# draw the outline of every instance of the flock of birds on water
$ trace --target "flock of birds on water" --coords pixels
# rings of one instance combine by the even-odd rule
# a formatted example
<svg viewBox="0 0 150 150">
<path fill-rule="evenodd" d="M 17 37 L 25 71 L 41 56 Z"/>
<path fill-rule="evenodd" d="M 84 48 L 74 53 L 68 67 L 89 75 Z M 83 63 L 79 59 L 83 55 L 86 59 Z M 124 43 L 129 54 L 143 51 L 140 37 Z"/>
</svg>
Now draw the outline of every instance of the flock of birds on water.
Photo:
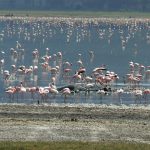
<svg viewBox="0 0 150 150">
<path fill-rule="evenodd" d="M 148 19 L 126 18 L 78 18 L 80 17 L 75 18 L 51 17 L 41 17 L 43 18 L 37 17 L 2 17 L 1 15 L 0 19 L 0 23 L 2 27 L 1 31 L 0 32 L 0 39 L 1 41 L 5 40 L 5 38 L 9 37 L 10 39 L 15 37 L 17 35 L 18 39 L 22 39 L 25 41 L 33 41 L 31 42 L 37 41 L 41 42 L 43 44 L 51 38 L 54 38 L 57 34 L 58 31 L 61 34 L 65 34 L 65 38 L 64 36 L 66 42 L 70 42 L 70 41 L 75 34 L 75 42 L 79 43 L 80 42 L 86 39 L 90 40 L 90 39 L 92 35 L 91 31 L 91 27 L 96 29 L 95 33 L 100 40 L 107 40 L 107 41 L 109 45 L 112 41 L 113 36 L 118 32 L 120 39 L 120 43 L 123 50 L 125 50 L 126 47 L 129 41 L 137 36 L 143 36 L 144 40 L 149 44 L 150 44 L 150 20 Z M 141 35 L 143 30 L 145 30 L 145 35 Z M 134 43 L 135 47 L 138 43 Z"/>
<path fill-rule="evenodd" d="M 21 41 L 16 41 L 15 47 L 10 48 L 9 52 L 8 52 L 10 60 L 6 60 L 2 57 L 5 55 L 5 51 L 1 51 L 0 70 L 0 74 L 1 80 L 4 84 L 4 92 L 5 98 L 7 98 L 11 101 L 29 98 L 34 101 L 35 99 L 38 103 L 43 102 L 47 102 L 61 96 L 65 103 L 69 98 L 76 97 L 85 97 L 87 98 L 94 95 L 101 102 L 105 97 L 110 96 L 117 99 L 121 102 L 123 95 L 129 95 L 135 99 L 135 103 L 149 103 L 150 88 L 148 86 L 144 86 L 146 82 L 150 81 L 150 66 L 146 66 L 137 62 L 132 61 L 128 62 L 128 72 L 125 74 L 123 79 L 119 77 L 118 73 L 111 70 L 106 65 L 102 64 L 93 68 L 90 72 L 87 72 L 83 59 L 82 54 L 78 52 L 78 58 L 75 64 L 64 59 L 62 51 L 51 53 L 51 48 L 45 48 L 43 56 L 37 48 L 33 49 L 29 55 L 32 55 L 32 64 L 28 66 L 18 63 L 24 59 L 26 51 L 22 46 Z M 4 41 L 6 37 L 12 38 L 16 36 L 20 39 L 36 41 L 36 40 L 41 39 L 42 43 L 54 36 L 56 31 L 50 28 L 59 28 L 61 33 L 66 32 L 66 41 L 69 42 L 74 31 L 76 28 L 76 42 L 79 42 L 86 37 L 90 37 L 90 31 L 87 29 L 91 26 L 98 27 L 98 33 L 100 39 L 105 39 L 107 34 L 109 44 L 116 28 L 120 29 L 119 30 L 122 48 L 124 49 L 129 39 L 134 37 L 137 31 L 142 30 L 143 27 L 148 29 L 146 36 L 147 43 L 150 43 L 150 20 L 146 19 L 135 19 L 125 18 L 121 19 L 103 18 L 70 18 L 54 17 L 44 18 L 22 17 L 24 18 L 16 17 L 1 17 L 0 22 L 5 22 L 5 26 L 0 35 L 0 41 Z M 90 50 L 89 53 L 89 63 L 94 60 L 95 56 L 94 51 Z M 48 78 L 44 86 L 40 85 L 40 79 L 42 75 Z M 124 36 L 123 27 L 124 25 L 129 32 L 127 36 Z M 5 68 L 7 62 L 11 62 L 9 69 Z M 104 27 L 103 29 L 104 24 L 109 27 L 107 32 Z M 75 71 L 72 66 L 76 66 Z M 64 32 L 64 25 L 66 30 Z"/>
</svg>

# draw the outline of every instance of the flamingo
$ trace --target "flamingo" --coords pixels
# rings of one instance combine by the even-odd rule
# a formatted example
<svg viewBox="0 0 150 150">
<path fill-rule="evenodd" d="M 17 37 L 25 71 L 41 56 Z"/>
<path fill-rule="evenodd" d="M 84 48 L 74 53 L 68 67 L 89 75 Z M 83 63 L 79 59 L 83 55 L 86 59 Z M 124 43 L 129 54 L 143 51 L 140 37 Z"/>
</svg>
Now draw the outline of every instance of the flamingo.
<svg viewBox="0 0 150 150">
<path fill-rule="evenodd" d="M 101 102 L 102 104 L 102 99 L 105 94 L 106 96 L 106 92 L 102 89 L 99 90 L 95 93 L 100 96 Z"/>
<path fill-rule="evenodd" d="M 38 89 L 37 87 L 29 87 L 25 89 L 27 90 L 26 91 L 30 93 L 31 93 L 31 97 L 34 101 L 34 94 L 37 93 Z"/>
<path fill-rule="evenodd" d="M 118 96 L 120 102 L 122 105 L 122 101 L 121 96 L 124 92 L 124 89 L 120 88 L 121 89 L 117 89 L 116 93 Z"/>
<path fill-rule="evenodd" d="M 82 54 L 79 53 L 78 55 L 79 59 L 77 60 L 81 60 L 81 58 Z"/>
<path fill-rule="evenodd" d="M 71 74 L 72 69 L 71 68 L 67 68 L 63 70 L 63 76 L 70 76 Z"/>
<path fill-rule="evenodd" d="M 67 61 L 66 60 L 63 64 L 63 70 L 66 68 L 71 68 L 72 67 L 72 63 L 71 63 Z"/>
<path fill-rule="evenodd" d="M 79 71 L 78 69 L 76 73 L 81 76 L 81 78 L 83 81 L 86 76 L 86 69 L 84 67 L 80 67 L 82 68 L 79 68 Z"/>
<path fill-rule="evenodd" d="M 83 69 L 82 67 L 76 72 L 79 74 L 85 74 L 86 70 L 83 66 Z"/>
<path fill-rule="evenodd" d="M 9 97 L 11 100 L 14 99 L 14 95 L 16 92 L 16 88 L 14 87 L 9 87 L 5 89 L 5 93 L 9 94 Z"/>
<path fill-rule="evenodd" d="M 141 77 L 144 77 L 145 69 L 146 67 L 144 65 L 140 65 L 139 70 L 139 74 L 143 76 Z"/>
<path fill-rule="evenodd" d="M 63 64 L 62 69 L 62 76 L 63 80 L 67 81 L 71 79 L 70 78 L 72 71 L 72 63 L 71 63 L 67 61 L 66 60 Z"/>
<path fill-rule="evenodd" d="M 113 74 L 113 77 L 110 73 L 110 71 L 109 73 L 108 70 L 106 75 L 102 75 L 102 74 L 96 77 L 95 82 L 97 84 L 103 85 L 107 85 L 111 83 L 113 80 L 114 82 L 115 77 L 114 79 L 115 76 Z"/>
<path fill-rule="evenodd" d="M 42 70 L 46 72 L 47 72 L 49 68 L 49 64 L 46 62 L 42 63 L 41 64 Z"/>
<path fill-rule="evenodd" d="M 56 77 L 56 76 L 58 72 L 58 68 L 55 67 L 50 69 L 51 75 L 52 77 Z"/>
<path fill-rule="evenodd" d="M 36 59 L 39 57 L 39 53 L 38 49 L 35 49 L 32 53 L 33 58 Z"/>
<path fill-rule="evenodd" d="M 150 81 L 150 66 L 147 66 L 147 68 L 145 72 L 145 77 L 146 81 Z"/>
<path fill-rule="evenodd" d="M 103 66 L 99 67 L 97 67 L 93 69 L 92 73 L 94 73 L 105 74 L 102 72 L 108 70 Z"/>
<path fill-rule="evenodd" d="M 33 73 L 33 66 L 28 67 L 30 68 L 25 68 L 25 74 L 29 74 Z"/>
<path fill-rule="evenodd" d="M 55 86 L 56 82 L 56 77 L 51 77 L 51 84 L 52 82 Z"/>
<path fill-rule="evenodd" d="M 92 63 L 94 59 L 94 51 L 89 51 L 90 61 Z"/>
<path fill-rule="evenodd" d="M 48 97 L 49 90 L 43 87 L 39 87 L 38 89 L 37 87 L 37 90 L 39 93 L 41 97 L 41 99 L 42 101 L 47 100 L 47 95 Z M 38 101 L 38 103 L 39 103 L 39 102 Z"/>
<path fill-rule="evenodd" d="M 134 62 L 134 70 L 135 76 L 137 74 L 139 70 L 140 64 L 136 62 L 135 64 Z"/>
<path fill-rule="evenodd" d="M 135 85 L 135 88 L 137 84 L 138 86 L 142 78 L 142 76 L 140 75 L 134 76 L 134 74 L 129 74 L 125 75 L 127 76 L 127 80 L 129 83 L 131 88 L 133 84 L 133 88 Z"/>
<path fill-rule="evenodd" d="M 86 76 L 84 79 L 86 83 L 91 83 L 93 80 L 93 78 L 89 76 Z"/>
<path fill-rule="evenodd" d="M 44 62 L 50 63 L 49 62 L 52 57 L 47 55 L 46 55 L 41 58 Z"/>
<path fill-rule="evenodd" d="M 148 95 L 150 95 L 150 89 L 144 89 L 143 92 L 143 96 L 145 100 L 145 103 L 148 103 Z"/>
<path fill-rule="evenodd" d="M 17 40 L 16 42 L 16 47 L 17 51 L 19 48 L 20 50 L 22 46 L 21 45 Z"/>
<path fill-rule="evenodd" d="M 59 60 L 62 59 L 62 53 L 61 52 L 57 52 L 57 56 Z"/>
<path fill-rule="evenodd" d="M 4 63 L 5 62 L 4 59 L 1 59 L 0 62 L 0 67 L 1 75 L 3 73 Z"/>
<path fill-rule="evenodd" d="M 16 65 L 11 65 L 11 72 L 14 73 L 16 72 Z"/>
<path fill-rule="evenodd" d="M 17 63 L 18 56 L 18 52 L 15 50 L 14 49 L 11 57 L 13 62 L 16 63 Z"/>
<path fill-rule="evenodd" d="M 70 82 L 71 82 L 73 78 L 74 83 L 78 82 L 79 80 L 80 82 L 82 78 L 80 74 L 79 75 L 77 71 L 73 76 Z"/>
<path fill-rule="evenodd" d="M 3 75 L 5 81 L 7 81 L 9 79 L 10 75 L 10 74 L 9 70 L 4 70 Z"/>
<path fill-rule="evenodd" d="M 56 66 L 56 62 L 57 56 L 58 55 L 54 54 L 52 55 L 53 65 L 55 68 Z"/>
<path fill-rule="evenodd" d="M 22 97 L 23 99 L 26 92 L 27 94 L 27 89 L 24 87 L 22 81 L 20 84 L 20 88 L 19 92 L 21 93 Z"/>
<path fill-rule="evenodd" d="M 57 52 L 56 57 L 56 65 L 61 66 L 62 64 L 62 53 L 61 52 Z"/>
<path fill-rule="evenodd" d="M 130 73 L 133 72 L 134 72 L 134 64 L 131 60 L 131 62 L 129 62 L 129 65 Z"/>
<path fill-rule="evenodd" d="M 71 95 L 71 90 L 70 89 L 66 87 L 66 89 L 65 87 L 62 91 L 62 95 L 64 95 L 64 103 L 65 103 L 68 96 Z"/>
<path fill-rule="evenodd" d="M 86 84 L 85 85 L 85 95 L 89 94 L 90 96 L 90 89 L 91 89 L 96 85 L 93 83 L 88 83 Z"/>
<path fill-rule="evenodd" d="M 48 48 L 46 48 L 46 55 L 50 55 L 49 54 L 50 49 Z"/>
<path fill-rule="evenodd" d="M 57 89 L 57 87 L 52 84 L 49 84 L 49 88 L 47 89 L 49 89 L 49 93 L 53 95 L 53 98 L 55 98 L 55 96 L 59 93 Z"/>
<path fill-rule="evenodd" d="M 137 89 L 132 92 L 135 97 L 135 104 L 138 100 L 141 104 L 141 99 L 143 95 L 143 91 L 139 89 Z"/>
<path fill-rule="evenodd" d="M 77 63 L 79 67 L 84 67 L 83 62 L 80 60 L 78 60 Z"/>
</svg>

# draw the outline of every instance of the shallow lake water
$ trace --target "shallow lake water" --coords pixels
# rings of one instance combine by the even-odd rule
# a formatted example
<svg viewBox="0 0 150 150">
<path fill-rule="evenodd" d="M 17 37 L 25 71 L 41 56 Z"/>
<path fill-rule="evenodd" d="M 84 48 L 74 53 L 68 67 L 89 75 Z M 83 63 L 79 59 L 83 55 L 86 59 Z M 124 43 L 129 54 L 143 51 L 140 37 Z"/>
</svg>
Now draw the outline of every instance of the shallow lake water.
<svg viewBox="0 0 150 150">
<path fill-rule="evenodd" d="M 121 18 L 58 18 L 49 17 L 51 18 L 9 17 L 0 17 L 0 48 L 1 52 L 0 55 L 1 61 L 3 58 L 5 62 L 1 70 L 1 84 L 0 88 L 1 94 L 1 102 L 6 102 L 7 98 L 10 102 L 9 96 L 5 94 L 4 89 L 9 86 L 18 85 L 22 80 L 22 76 L 18 77 L 10 82 L 6 82 L 3 76 L 3 71 L 8 70 L 11 72 L 11 65 L 15 64 L 17 68 L 22 65 L 28 67 L 34 65 L 32 53 L 35 49 L 39 49 L 39 55 L 38 66 L 42 63 L 41 57 L 46 54 L 46 48 L 49 48 L 49 55 L 53 56 L 58 52 L 62 52 L 62 63 L 67 61 L 72 64 L 72 75 L 78 68 L 77 60 L 81 59 L 86 70 L 86 74 L 90 76 L 93 69 L 97 67 L 104 66 L 109 70 L 115 72 L 119 77 L 118 83 L 123 83 L 125 75 L 129 72 L 129 62 L 138 63 L 145 66 L 145 68 L 150 65 L 149 59 L 150 57 L 150 19 Z M 102 98 L 94 94 L 86 96 L 83 92 L 80 96 L 76 95 L 68 99 L 69 103 L 79 103 L 77 102 L 86 103 L 117 103 L 121 101 L 127 104 L 134 103 L 135 99 L 128 95 L 121 98 L 116 97 L 114 102 L 112 95 L 107 95 Z M 42 72 L 40 66 L 37 75 L 39 80 L 35 84 L 33 81 L 34 76 L 29 76 L 28 86 L 36 85 L 41 86 L 48 86 L 51 74 L 48 72 Z M 19 53 L 20 49 L 24 49 L 24 53 L 17 57 L 17 59 L 12 59 L 10 48 L 14 48 Z M 31 103 L 35 101 L 28 95 L 23 98 L 19 94 L 18 102 Z M 63 103 L 64 99 L 59 95 L 54 98 L 50 98 L 49 102 Z M 66 84 L 66 81 L 62 81 L 62 77 L 59 77 L 57 83 L 58 86 Z M 141 83 L 149 85 L 149 78 L 146 80 L 144 76 Z M 49 65 L 54 67 L 56 62 L 52 61 Z M 22 46 L 18 47 L 16 40 Z M 94 54 L 91 57 L 91 52 Z M 15 99 L 17 101 L 17 95 Z"/>
</svg>

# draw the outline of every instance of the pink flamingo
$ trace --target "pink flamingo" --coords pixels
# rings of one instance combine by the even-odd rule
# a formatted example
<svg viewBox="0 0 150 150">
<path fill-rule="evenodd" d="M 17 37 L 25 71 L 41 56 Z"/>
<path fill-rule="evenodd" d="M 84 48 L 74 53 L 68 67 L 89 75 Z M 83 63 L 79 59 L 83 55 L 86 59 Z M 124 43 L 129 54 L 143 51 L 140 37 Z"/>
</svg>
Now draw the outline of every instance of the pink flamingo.
<svg viewBox="0 0 150 150">
<path fill-rule="evenodd" d="M 63 63 L 62 70 L 62 77 L 65 81 L 69 80 L 71 75 L 72 69 L 72 63 L 71 63 L 67 61 Z"/>
<path fill-rule="evenodd" d="M 57 86 L 55 86 L 51 84 L 49 84 L 49 93 L 53 95 L 53 98 L 55 98 L 55 96 L 59 93 L 56 87 Z"/>
<path fill-rule="evenodd" d="M 49 64 L 46 62 L 42 63 L 41 64 L 42 70 L 47 72 L 49 68 Z"/>
<path fill-rule="evenodd" d="M 86 69 L 83 67 L 81 67 L 77 72 L 78 74 L 85 75 Z"/>
<path fill-rule="evenodd" d="M 112 81 L 112 80 L 110 76 L 100 75 L 95 79 L 95 82 L 98 86 L 98 84 L 102 85 L 106 85 Z"/>
<path fill-rule="evenodd" d="M 25 95 L 26 92 L 27 94 L 27 91 L 25 87 L 24 88 L 22 81 L 20 84 L 20 91 L 19 91 L 21 94 L 23 99 Z"/>
<path fill-rule="evenodd" d="M 30 93 L 31 93 L 31 99 L 35 100 L 34 99 L 34 94 L 37 93 L 38 89 L 37 87 L 30 87 L 26 88 L 26 91 Z"/>
<path fill-rule="evenodd" d="M 39 53 L 38 49 L 35 49 L 32 53 L 33 58 L 38 58 L 39 57 Z"/>
<path fill-rule="evenodd" d="M 131 60 L 131 62 L 129 62 L 129 65 L 130 73 L 133 72 L 134 72 L 134 64 Z"/>
<path fill-rule="evenodd" d="M 69 76 L 72 70 L 71 68 L 65 68 L 67 69 L 63 69 L 65 70 L 63 71 L 65 76 Z"/>
<path fill-rule="evenodd" d="M 127 82 L 129 82 L 131 88 L 132 86 L 135 87 L 136 87 L 137 84 L 138 86 L 142 78 L 141 79 L 141 75 L 139 78 L 137 75 L 137 77 L 132 74 L 127 74 Z"/>
<path fill-rule="evenodd" d="M 25 68 L 25 74 L 29 74 L 33 73 L 33 66 L 28 67 L 30 68 Z"/>
<path fill-rule="evenodd" d="M 143 91 L 139 89 L 137 89 L 132 92 L 132 93 L 135 97 L 135 104 L 138 100 L 141 104 L 141 99 L 143 95 Z"/>
<path fill-rule="evenodd" d="M 5 93 L 7 93 L 8 94 L 10 99 L 14 99 L 14 95 L 16 92 L 16 88 L 14 87 L 9 87 L 5 89 Z"/>
<path fill-rule="evenodd" d="M 70 82 L 72 82 L 72 80 L 73 78 L 74 83 L 79 82 L 77 81 L 81 81 L 82 78 L 80 74 L 79 75 L 77 71 L 73 76 L 72 78 Z"/>
<path fill-rule="evenodd" d="M 43 101 L 47 100 L 48 96 L 49 90 L 42 87 L 38 87 L 40 88 L 37 88 L 37 90 L 39 93 L 41 97 L 42 102 Z M 38 101 L 38 103 L 39 103 L 39 102 Z"/>
<path fill-rule="evenodd" d="M 143 92 L 143 96 L 145 100 L 145 103 L 148 103 L 148 95 L 150 95 L 150 89 L 144 89 Z"/>
<path fill-rule="evenodd" d="M 69 95 L 71 95 L 71 90 L 68 88 L 64 88 L 62 91 L 62 95 L 64 95 L 64 103 L 66 103 L 66 100 Z"/>
<path fill-rule="evenodd" d="M 41 58 L 44 62 L 50 63 L 48 62 L 51 60 L 51 56 L 46 55 Z"/>
</svg>

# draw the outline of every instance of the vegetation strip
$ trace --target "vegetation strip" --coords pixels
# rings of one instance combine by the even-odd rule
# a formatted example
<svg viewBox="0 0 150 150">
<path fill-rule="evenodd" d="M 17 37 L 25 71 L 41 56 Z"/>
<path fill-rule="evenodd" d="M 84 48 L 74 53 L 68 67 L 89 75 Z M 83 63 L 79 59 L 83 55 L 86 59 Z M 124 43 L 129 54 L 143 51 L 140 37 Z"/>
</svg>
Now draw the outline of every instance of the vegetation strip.
<svg viewBox="0 0 150 150">
<path fill-rule="evenodd" d="M 130 17 L 137 18 L 150 18 L 150 13 L 144 12 L 146 13 L 138 12 L 116 12 L 112 11 L 114 12 L 108 11 L 109 12 L 101 11 L 25 11 L 9 10 L 1 10 L 0 13 L 1 16 L 20 16 L 24 17 L 28 16 L 39 17 L 103 17 L 112 18 L 110 17 L 119 18 L 117 17 L 121 18 L 123 17 L 128 18 L 132 18 Z"/>
<path fill-rule="evenodd" d="M 114 142 L 0 142 L 0 150 L 6 150 L 4 149 L 10 150 L 14 149 L 21 150 L 55 150 L 59 149 L 64 150 L 68 150 L 72 149 L 73 150 L 111 150 L 113 149 L 118 150 L 122 149 L 120 150 L 148 150 L 150 149 L 150 145 L 146 144 L 132 143 L 126 143 L 118 141 Z"/>
</svg>

